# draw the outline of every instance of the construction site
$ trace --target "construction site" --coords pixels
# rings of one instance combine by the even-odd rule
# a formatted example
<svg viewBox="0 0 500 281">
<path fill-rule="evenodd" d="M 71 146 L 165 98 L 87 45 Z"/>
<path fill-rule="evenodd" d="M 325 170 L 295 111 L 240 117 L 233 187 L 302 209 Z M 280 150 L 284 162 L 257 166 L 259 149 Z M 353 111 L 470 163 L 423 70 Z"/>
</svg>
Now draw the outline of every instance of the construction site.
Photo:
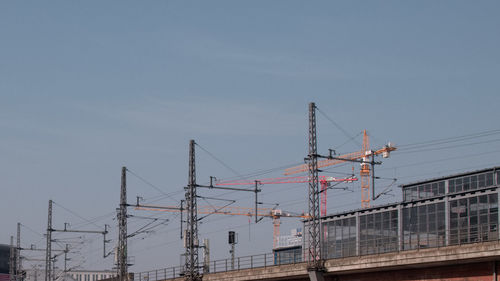
<svg viewBox="0 0 500 281">
<path fill-rule="evenodd" d="M 117 237 L 111 237 L 112 227 L 107 224 L 100 226 L 88 219 L 85 227 L 74 228 L 68 221 L 61 226 L 53 224 L 53 201 L 49 199 L 45 249 L 24 246 L 21 240 L 21 223 L 18 222 L 16 240 L 12 235 L 10 247 L 6 246 L 5 256 L 9 256 L 9 279 L 13 281 L 86 281 L 109 280 L 128 281 L 197 280 L 384 280 L 388 276 L 419 278 L 423 275 L 443 280 L 462 276 L 454 267 L 463 263 L 473 267 L 466 272 L 476 280 L 491 280 L 483 276 L 496 276 L 497 260 L 500 256 L 498 203 L 500 194 L 500 167 L 494 167 L 455 174 L 400 185 L 402 198 L 394 203 L 377 204 L 377 199 L 390 193 L 396 185 L 397 179 L 386 179 L 389 183 L 378 187 L 382 179 L 377 173 L 378 166 L 393 153 L 398 153 L 398 147 L 390 142 L 381 147 L 371 148 L 367 130 L 362 131 L 362 150 L 339 155 L 331 148 L 324 155 L 317 150 L 316 103 L 310 103 L 308 110 L 308 151 L 303 164 L 284 168 L 280 177 L 242 177 L 220 180 L 212 175 L 204 185 L 197 182 L 196 140 L 189 141 L 188 183 L 184 189 L 184 198 L 175 205 L 154 204 L 155 200 L 147 200 L 140 196 L 133 198 L 128 194 L 128 175 L 135 176 L 152 187 L 156 187 L 126 167 L 122 167 L 120 191 L 116 214 Z M 246 217 L 248 224 L 264 224 L 272 220 L 272 251 L 244 256 L 237 256 L 238 233 L 233 230 L 227 232 L 228 257 L 221 259 L 211 254 L 210 240 L 200 238 L 199 229 L 208 216 L 229 217 Z M 130 270 L 135 263 L 132 252 L 128 247 L 128 241 L 135 236 L 150 232 L 169 220 L 155 214 L 174 214 L 184 252 L 180 253 L 180 265 L 170 265 L 145 271 Z M 54 238 L 56 234 L 92 235 L 102 239 L 102 257 L 114 259 L 114 267 L 107 270 L 82 270 L 69 267 L 70 255 L 76 251 L 75 244 L 81 243 L 78 238 Z M 281 209 L 280 202 L 269 208 L 263 207 L 260 194 L 268 185 L 297 185 L 307 190 L 307 197 L 301 202 L 309 207 L 306 212 L 294 212 Z M 328 194 L 347 190 L 358 183 L 359 191 L 350 191 L 360 197 L 360 206 L 354 210 L 328 213 Z M 221 197 L 200 195 L 204 191 L 247 195 L 254 203 L 250 206 L 238 206 L 238 201 Z M 352 173 L 341 177 L 321 175 L 329 168 L 344 164 L 352 165 Z M 296 227 L 287 236 L 280 230 L 283 220 L 295 220 Z M 134 217 L 148 221 L 140 227 L 130 227 L 128 220 Z M 30 258 L 28 252 L 44 252 L 45 259 Z M 443 257 L 431 251 L 444 252 L 449 247 L 454 253 Z M 493 252 L 477 251 L 477 247 L 487 247 Z M 379 279 L 375 279 L 366 272 L 377 272 Z M 135 214 L 142 212 L 150 214 L 143 217 Z M 408 273 L 416 268 L 426 269 Z M 62 209 L 75 213 L 59 204 Z M 213 205 L 214 200 L 223 204 Z M 44 266 L 32 266 L 42 262 Z"/>
</svg>

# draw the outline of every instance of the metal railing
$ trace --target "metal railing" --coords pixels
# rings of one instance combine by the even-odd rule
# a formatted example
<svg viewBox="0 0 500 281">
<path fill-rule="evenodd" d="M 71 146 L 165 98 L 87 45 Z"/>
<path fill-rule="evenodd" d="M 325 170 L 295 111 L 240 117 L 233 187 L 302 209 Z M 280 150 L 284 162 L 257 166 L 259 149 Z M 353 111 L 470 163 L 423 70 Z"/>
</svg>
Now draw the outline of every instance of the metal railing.
<svg viewBox="0 0 500 281">
<path fill-rule="evenodd" d="M 356 253 L 356 243 L 349 242 L 340 244 L 340 248 L 335 247 L 326 245 L 323 249 L 327 259 L 335 259 L 356 256 L 361 256 L 393 252 L 453 246 L 465 245 L 495 241 L 499 241 L 499 234 L 496 228 L 492 229 L 490 225 L 479 225 L 479 227 L 453 229 L 443 232 L 438 232 L 434 235 L 428 233 L 410 232 L 404 232 L 401 241 L 398 236 L 392 237 L 383 237 L 372 234 L 374 238 L 362 239 L 360 245 L 360 251 Z M 211 261 L 208 269 L 203 272 L 203 268 L 200 265 L 200 273 L 210 273 L 225 272 L 236 270 L 249 269 L 283 265 L 284 264 L 293 264 L 302 262 L 302 257 L 296 253 L 284 252 L 271 253 L 239 257 L 235 258 L 234 263 L 234 267 L 231 258 Z M 182 277 L 184 268 L 180 266 L 167 268 L 137 273 L 134 274 L 134 281 L 158 281 Z M 327 243 L 330 245 L 334 243 Z"/>
<path fill-rule="evenodd" d="M 134 281 L 149 281 L 162 280 L 171 279 L 183 276 L 182 271 L 183 273 L 183 267 L 179 266 L 175 267 L 173 267 L 143 272 L 138 273 L 134 274 Z"/>
<path fill-rule="evenodd" d="M 303 260 L 299 257 L 289 258 L 284 258 L 280 257 L 279 253 L 274 254 L 272 253 L 262 254 L 234 258 L 234 267 L 231 258 L 212 261 L 208 267 L 208 271 L 204 272 L 202 271 L 203 267 L 200 267 L 200 273 L 210 273 L 225 272 L 235 270 L 249 269 L 273 266 L 278 266 L 282 264 L 300 263 Z M 183 266 L 177 266 L 173 267 L 155 270 L 137 273 L 134 274 L 134 281 L 154 281 L 178 278 L 183 276 Z"/>
</svg>

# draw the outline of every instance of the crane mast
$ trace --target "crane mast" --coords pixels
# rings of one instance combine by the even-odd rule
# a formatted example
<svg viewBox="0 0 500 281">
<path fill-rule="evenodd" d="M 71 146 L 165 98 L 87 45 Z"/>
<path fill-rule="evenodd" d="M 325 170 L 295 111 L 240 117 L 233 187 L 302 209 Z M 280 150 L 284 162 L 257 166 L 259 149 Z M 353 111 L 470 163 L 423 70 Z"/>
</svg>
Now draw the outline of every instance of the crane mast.
<svg viewBox="0 0 500 281">
<path fill-rule="evenodd" d="M 369 144 L 369 139 L 365 129 L 363 133 L 363 138 L 362 151 L 364 154 L 363 161 L 361 164 L 360 172 L 361 184 L 361 208 L 370 208 L 370 170 L 369 159 L 368 159 L 370 151 Z"/>
</svg>

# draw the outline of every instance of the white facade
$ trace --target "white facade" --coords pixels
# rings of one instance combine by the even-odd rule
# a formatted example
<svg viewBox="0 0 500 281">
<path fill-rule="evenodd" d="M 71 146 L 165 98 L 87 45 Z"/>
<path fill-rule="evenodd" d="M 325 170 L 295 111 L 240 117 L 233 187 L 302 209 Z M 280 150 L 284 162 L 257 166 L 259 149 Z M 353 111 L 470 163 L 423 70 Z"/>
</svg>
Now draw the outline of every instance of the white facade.
<svg viewBox="0 0 500 281">
<path fill-rule="evenodd" d="M 107 270 L 101 271 L 84 270 L 80 271 L 69 271 L 64 274 L 63 272 L 56 269 L 56 275 L 57 281 L 97 281 L 114 277 L 117 275 L 115 271 L 111 271 Z M 26 269 L 26 277 L 25 281 L 43 281 L 45 277 L 45 270 L 38 268 L 32 269 Z"/>
<path fill-rule="evenodd" d="M 96 281 L 100 280 L 107 279 L 114 277 L 117 275 L 115 271 L 68 271 L 70 272 L 66 272 L 66 275 L 70 277 L 76 281 Z"/>
<path fill-rule="evenodd" d="M 276 249 L 293 247 L 298 246 L 302 246 L 303 239 L 302 237 L 302 233 L 301 229 L 292 229 L 291 231 L 291 235 L 285 235 L 277 237 L 277 242 Z"/>
</svg>

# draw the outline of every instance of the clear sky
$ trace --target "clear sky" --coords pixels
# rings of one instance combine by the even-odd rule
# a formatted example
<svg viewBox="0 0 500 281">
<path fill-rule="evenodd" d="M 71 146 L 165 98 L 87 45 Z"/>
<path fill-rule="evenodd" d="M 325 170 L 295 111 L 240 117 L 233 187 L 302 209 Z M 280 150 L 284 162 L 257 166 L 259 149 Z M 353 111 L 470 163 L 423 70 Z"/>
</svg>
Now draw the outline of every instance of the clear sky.
<svg viewBox="0 0 500 281">
<path fill-rule="evenodd" d="M 183 197 L 183 186 L 187 185 L 189 139 L 196 139 L 198 182 L 203 183 L 211 176 L 228 178 L 268 169 L 273 171 L 260 177 L 278 177 L 283 171 L 275 168 L 302 162 L 307 152 L 307 105 L 313 100 L 324 114 L 318 114 L 319 152 L 326 154 L 328 148 L 336 148 L 340 153 L 360 150 L 361 130 L 368 129 L 373 149 L 390 141 L 401 147 L 378 168 L 380 178 L 397 178 L 400 184 L 453 173 L 499 165 L 500 45 L 500 1 L 453 1 L 51 1 L 1 1 L 0 6 L 0 200 L 0 243 L 9 243 L 10 235 L 15 235 L 17 221 L 23 224 L 22 244 L 45 248 L 42 235 L 46 228 L 48 199 L 54 199 L 54 225 L 60 229 L 68 221 L 74 228 L 95 229 L 107 223 L 113 227 L 112 238 L 116 244 L 116 222 L 113 218 L 119 201 L 120 171 L 123 165 L 162 191 L 129 174 L 129 201 L 134 202 L 136 195 L 149 199 L 146 203 L 174 205 Z M 142 213 L 130 210 L 136 216 L 158 216 L 169 219 L 168 223 L 131 239 L 129 255 L 135 256 L 136 265 L 129 270 L 138 271 L 178 265 L 183 248 L 179 236 L 179 219 L 177 214 Z M 211 239 L 213 259 L 228 258 L 227 231 L 233 229 L 240 234 L 237 256 L 271 252 L 272 226 L 270 219 L 251 225 L 246 217 L 212 217 L 202 220 L 200 237 Z M 263 187 L 262 200 L 270 204 L 279 203 L 283 210 L 301 212 L 307 209 L 305 185 L 269 185 Z M 87 269 L 102 269 L 111 267 L 112 259 L 100 260 L 102 237 L 87 235 L 84 244 L 74 244 L 71 265 Z M 329 191 L 329 213 L 360 208 L 359 184 L 352 184 L 349 191 Z M 252 207 L 252 198 L 246 194 L 202 190 L 202 196 L 235 199 L 237 206 Z M 411 150 L 409 144 L 481 133 L 490 132 L 457 142 L 434 143 Z M 395 186 L 391 196 L 382 197 L 375 205 L 400 200 L 400 190 Z M 326 170 L 330 175 L 341 176 L 351 171 L 352 164 Z M 282 233 L 300 225 L 299 220 L 283 220 Z M 148 221 L 131 217 L 130 234 Z M 376 183 L 382 188 L 391 183 L 383 179 Z M 222 203 L 202 200 L 199 205 Z M 358 137 L 349 143 L 347 135 Z"/>
</svg>

